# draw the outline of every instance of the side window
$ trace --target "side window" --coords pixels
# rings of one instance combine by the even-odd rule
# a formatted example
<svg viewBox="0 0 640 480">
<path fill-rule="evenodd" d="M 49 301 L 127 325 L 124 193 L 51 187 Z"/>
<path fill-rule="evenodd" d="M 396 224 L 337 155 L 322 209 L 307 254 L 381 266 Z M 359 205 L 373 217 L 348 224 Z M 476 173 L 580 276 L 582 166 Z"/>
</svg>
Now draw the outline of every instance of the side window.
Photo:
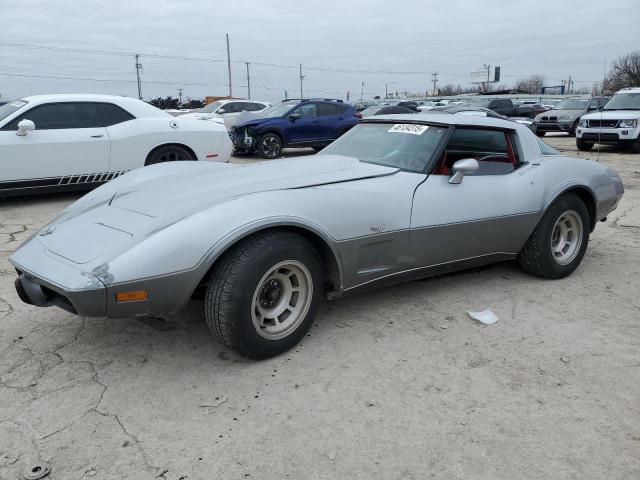
<svg viewBox="0 0 640 480">
<path fill-rule="evenodd" d="M 313 118 L 317 116 L 316 109 L 316 104 L 310 103 L 306 103 L 298 107 L 295 111 L 295 113 L 299 113 L 301 116 L 301 118 Z"/>
<path fill-rule="evenodd" d="M 97 103 L 96 105 L 102 126 L 107 127 L 128 121 L 134 119 L 135 117 L 117 105 L 106 103 Z"/>
<path fill-rule="evenodd" d="M 223 109 L 225 114 L 226 113 L 237 113 L 241 111 L 238 107 L 238 102 L 230 102 L 221 106 L 219 109 Z"/>
<path fill-rule="evenodd" d="M 249 111 L 257 111 L 261 110 L 265 108 L 263 104 L 252 102 L 244 102 L 243 105 L 244 110 Z"/>
<path fill-rule="evenodd" d="M 79 103 L 67 102 L 65 103 L 56 103 L 40 105 L 35 107 L 21 115 L 5 126 L 2 130 L 17 130 L 17 125 L 21 120 L 26 119 L 33 121 L 37 130 L 69 129 L 84 128 L 95 128 L 101 126 L 100 118 L 95 104 L 91 103 Z"/>
<path fill-rule="evenodd" d="M 435 174 L 451 175 L 453 163 L 459 160 L 469 158 L 475 158 L 479 163 L 479 169 L 471 175 L 494 175 L 507 174 L 514 171 L 518 163 L 517 155 L 514 146 L 514 136 L 509 132 L 497 130 L 466 128 L 456 128 L 451 136 L 445 149 L 445 153 L 434 170 Z"/>
<path fill-rule="evenodd" d="M 325 103 L 319 103 L 317 109 L 317 115 L 321 117 L 322 116 L 334 116 L 340 114 L 340 109 L 338 105 L 329 104 Z"/>
</svg>

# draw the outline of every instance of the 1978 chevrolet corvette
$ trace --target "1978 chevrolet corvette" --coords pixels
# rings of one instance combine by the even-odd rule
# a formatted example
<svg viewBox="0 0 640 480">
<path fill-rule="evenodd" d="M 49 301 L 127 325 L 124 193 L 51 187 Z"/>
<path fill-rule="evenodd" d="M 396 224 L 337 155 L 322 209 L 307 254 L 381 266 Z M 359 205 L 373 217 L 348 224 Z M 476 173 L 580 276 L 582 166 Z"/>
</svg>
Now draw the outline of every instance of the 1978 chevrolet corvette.
<svg viewBox="0 0 640 480">
<path fill-rule="evenodd" d="M 205 291 L 204 312 L 208 327 L 223 344 L 250 358 L 265 358 L 287 350 L 299 342 L 312 323 L 316 308 L 323 293 L 331 299 L 367 288 L 515 258 L 524 270 L 536 276 L 553 279 L 571 274 L 583 258 L 592 229 L 616 207 L 623 194 L 622 180 L 614 171 L 595 162 L 565 157 L 537 139 L 529 129 L 516 123 L 486 117 L 437 114 L 383 116 L 363 121 L 318 155 L 246 165 L 213 164 L 206 162 L 169 162 L 130 172 L 87 194 L 20 246 L 10 259 L 19 274 L 15 284 L 22 301 L 39 306 L 56 305 L 79 315 L 111 318 L 176 312 L 198 291 Z"/>
</svg>

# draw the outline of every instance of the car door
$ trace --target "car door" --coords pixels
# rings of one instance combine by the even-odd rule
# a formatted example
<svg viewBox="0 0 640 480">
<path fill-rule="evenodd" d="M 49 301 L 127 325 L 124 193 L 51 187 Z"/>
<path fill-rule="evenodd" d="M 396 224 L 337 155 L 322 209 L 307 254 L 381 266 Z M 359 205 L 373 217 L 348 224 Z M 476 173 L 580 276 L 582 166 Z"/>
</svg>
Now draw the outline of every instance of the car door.
<svg viewBox="0 0 640 480">
<path fill-rule="evenodd" d="M 11 121 L 0 129 L 0 146 L 2 153 L 0 160 L 0 181 L 29 181 L 23 186 L 46 186 L 69 182 L 78 183 L 91 180 L 93 175 L 102 174 L 109 171 L 109 138 L 105 128 L 101 125 L 96 105 L 88 102 L 59 102 L 37 105 Z M 24 119 L 32 120 L 35 125 L 35 130 L 27 132 L 24 136 L 17 135 L 18 123 Z"/>
<path fill-rule="evenodd" d="M 314 140 L 318 138 L 319 122 L 317 115 L 317 104 L 314 102 L 306 102 L 296 108 L 289 114 L 287 130 L 288 130 L 291 143 L 302 143 Z M 300 118 L 291 118 L 291 114 L 300 114 Z"/>
<path fill-rule="evenodd" d="M 317 107 L 318 123 L 317 138 L 326 139 L 336 139 L 339 135 L 339 128 L 341 124 L 340 106 L 336 104 L 326 103 L 319 103 Z"/>
<path fill-rule="evenodd" d="M 515 132 L 502 130 L 471 128 L 456 128 L 450 137 L 440 160 L 426 180 L 417 188 L 414 197 L 411 224 L 411 247 L 417 266 L 443 265 L 460 260 L 480 260 L 484 257 L 504 258 L 519 251 L 536 224 L 544 190 L 544 175 L 541 166 L 523 162 L 522 151 Z M 476 158 L 481 166 L 476 173 L 465 175 L 460 184 L 450 184 L 452 163 L 465 158 Z"/>
</svg>

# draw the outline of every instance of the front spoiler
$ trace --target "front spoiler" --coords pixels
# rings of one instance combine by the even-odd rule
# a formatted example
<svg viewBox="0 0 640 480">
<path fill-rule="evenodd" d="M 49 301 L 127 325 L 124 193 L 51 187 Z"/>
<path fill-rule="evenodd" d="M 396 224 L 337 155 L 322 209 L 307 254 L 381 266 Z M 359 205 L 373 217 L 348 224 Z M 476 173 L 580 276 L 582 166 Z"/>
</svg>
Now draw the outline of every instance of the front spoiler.
<svg viewBox="0 0 640 480">
<path fill-rule="evenodd" d="M 18 296 L 24 302 L 39 307 L 56 306 L 72 313 L 88 317 L 106 317 L 106 290 L 103 285 L 93 289 L 70 291 L 50 283 L 18 269 L 19 274 L 14 283 Z"/>
</svg>

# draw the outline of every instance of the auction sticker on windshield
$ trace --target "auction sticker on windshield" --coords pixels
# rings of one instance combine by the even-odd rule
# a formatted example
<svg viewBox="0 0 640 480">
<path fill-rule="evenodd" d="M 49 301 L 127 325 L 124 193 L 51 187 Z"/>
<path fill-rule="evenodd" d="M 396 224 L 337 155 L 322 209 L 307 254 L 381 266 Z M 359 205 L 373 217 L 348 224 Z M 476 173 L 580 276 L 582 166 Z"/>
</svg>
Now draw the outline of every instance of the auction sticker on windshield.
<svg viewBox="0 0 640 480">
<path fill-rule="evenodd" d="M 426 131 L 429 127 L 425 125 L 409 124 L 396 124 L 388 130 L 388 132 L 399 133 L 407 133 L 416 135 L 420 135 Z"/>
</svg>

